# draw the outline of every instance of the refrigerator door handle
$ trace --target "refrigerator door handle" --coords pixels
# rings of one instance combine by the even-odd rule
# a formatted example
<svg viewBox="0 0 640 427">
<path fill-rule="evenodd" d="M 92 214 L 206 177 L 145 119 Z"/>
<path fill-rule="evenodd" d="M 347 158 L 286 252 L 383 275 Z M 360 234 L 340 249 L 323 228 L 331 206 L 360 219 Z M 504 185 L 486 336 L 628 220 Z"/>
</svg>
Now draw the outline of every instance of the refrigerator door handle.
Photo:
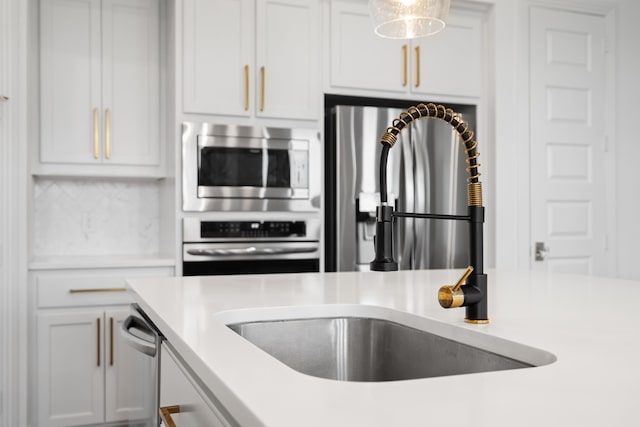
<svg viewBox="0 0 640 427">
<path fill-rule="evenodd" d="M 412 130 L 412 137 L 413 141 L 415 169 L 414 184 L 415 197 L 414 212 L 424 213 L 428 213 L 427 202 L 428 195 L 427 190 L 429 183 L 427 182 L 429 170 L 429 155 L 427 145 L 427 123 L 418 123 L 413 125 Z M 426 268 L 426 252 L 425 247 L 426 236 L 429 225 L 429 221 L 419 220 L 414 225 L 414 245 L 415 268 Z"/>
<path fill-rule="evenodd" d="M 402 178 L 402 183 L 403 187 L 400 191 L 400 196 L 404 200 L 400 200 L 396 207 L 401 210 L 411 212 L 415 211 L 415 203 L 414 162 L 411 137 L 409 136 L 409 140 L 400 145 L 402 152 L 402 161 L 401 168 L 403 173 Z M 413 269 L 414 263 L 414 234 L 415 220 L 412 218 L 405 218 L 396 224 L 398 234 L 399 248 L 402 247 L 402 250 L 396 254 L 400 269 Z"/>
</svg>

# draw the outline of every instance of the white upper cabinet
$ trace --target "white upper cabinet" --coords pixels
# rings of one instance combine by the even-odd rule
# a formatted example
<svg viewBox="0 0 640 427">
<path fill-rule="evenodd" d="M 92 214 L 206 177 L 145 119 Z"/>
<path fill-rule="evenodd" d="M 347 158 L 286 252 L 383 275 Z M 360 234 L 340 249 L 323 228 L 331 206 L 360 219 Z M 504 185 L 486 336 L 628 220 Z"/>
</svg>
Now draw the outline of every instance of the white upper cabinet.
<svg viewBox="0 0 640 427">
<path fill-rule="evenodd" d="M 413 54 L 412 61 L 413 70 L 411 91 L 417 93 L 428 94 L 470 96 L 479 97 L 481 93 L 483 73 L 483 51 L 482 22 L 480 16 L 463 15 L 453 10 L 447 20 L 445 29 L 432 36 L 420 38 L 412 41 Z"/>
<path fill-rule="evenodd" d="M 482 71 L 483 43 L 482 15 L 471 12 L 463 13 L 454 9 L 450 11 L 446 27 L 443 31 L 432 36 L 409 40 L 385 39 L 374 34 L 366 1 L 361 3 L 333 1 L 331 5 L 330 44 L 330 88 L 332 92 L 349 94 L 350 90 L 375 92 L 376 96 L 390 96 L 433 95 L 476 97 L 480 96 L 483 75 Z"/>
<path fill-rule="evenodd" d="M 185 0 L 183 6 L 183 109 L 185 113 L 191 113 L 251 117 L 305 119 L 314 120 L 318 119 L 319 99 L 321 92 L 319 67 L 320 41 L 317 1 L 307 0 Z"/>
<path fill-rule="evenodd" d="M 156 175 L 160 164 L 159 111 L 159 6 L 156 0 L 42 0 L 41 5 L 41 138 L 39 162 L 35 166 L 35 173 L 83 175 Z"/>
</svg>

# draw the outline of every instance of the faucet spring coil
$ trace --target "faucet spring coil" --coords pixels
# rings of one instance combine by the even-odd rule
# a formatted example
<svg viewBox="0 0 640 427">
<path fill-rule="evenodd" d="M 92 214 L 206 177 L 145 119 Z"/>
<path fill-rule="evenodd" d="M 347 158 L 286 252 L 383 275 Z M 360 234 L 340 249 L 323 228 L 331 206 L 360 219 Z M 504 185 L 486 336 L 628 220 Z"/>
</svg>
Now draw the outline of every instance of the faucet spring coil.
<svg viewBox="0 0 640 427">
<path fill-rule="evenodd" d="M 397 142 L 399 133 L 414 121 L 424 117 L 431 118 L 438 118 L 450 124 L 460 136 L 461 140 L 465 147 L 466 161 L 467 165 L 466 170 L 469 175 L 467 179 L 469 187 L 468 194 L 469 206 L 482 206 L 482 191 L 481 184 L 479 180 L 480 174 L 478 170 L 480 165 L 478 159 L 480 154 L 477 150 L 477 142 L 474 138 L 474 132 L 469 130 L 469 126 L 458 113 L 442 105 L 437 105 L 433 103 L 422 103 L 410 107 L 393 120 L 392 124 L 380 138 L 380 143 L 388 145 L 391 147 Z"/>
</svg>

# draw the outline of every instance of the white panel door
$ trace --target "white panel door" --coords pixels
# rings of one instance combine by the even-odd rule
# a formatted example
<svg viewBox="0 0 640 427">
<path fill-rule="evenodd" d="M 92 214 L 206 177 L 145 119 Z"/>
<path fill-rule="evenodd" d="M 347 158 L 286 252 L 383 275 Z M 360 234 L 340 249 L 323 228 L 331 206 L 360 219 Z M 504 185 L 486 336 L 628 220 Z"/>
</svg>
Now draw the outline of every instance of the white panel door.
<svg viewBox="0 0 640 427">
<path fill-rule="evenodd" d="M 37 315 L 37 339 L 38 343 L 37 370 L 38 425 L 51 427 L 83 425 L 104 422 L 104 372 L 103 311 L 88 311 L 69 313 L 46 313 Z"/>
<path fill-rule="evenodd" d="M 252 113 L 251 108 L 255 90 L 252 83 L 255 72 L 253 63 L 254 53 L 254 0 L 185 0 L 183 4 L 183 92 L 184 112 L 195 113 L 248 116 Z"/>
<path fill-rule="evenodd" d="M 105 421 L 109 422 L 141 419 L 148 418 L 154 409 L 149 407 L 152 401 L 154 370 L 152 359 L 129 346 L 121 337 L 119 332 L 124 321 L 130 313 L 127 309 L 121 310 L 106 310 L 105 315 L 105 347 L 106 351 L 105 364 L 106 368 L 105 377 L 106 388 L 105 411 Z"/>
<path fill-rule="evenodd" d="M 608 271 L 606 248 L 605 138 L 605 21 L 603 17 L 581 13 L 560 11 L 533 7 L 530 16 L 530 67 L 531 203 L 531 252 L 533 268 L 559 272 L 605 275 Z M 535 242 L 543 243 L 548 251 L 541 253 L 543 260 L 536 260 Z"/>
<path fill-rule="evenodd" d="M 103 0 L 102 27 L 103 68 L 102 83 L 102 113 L 105 130 L 103 155 L 106 163 L 140 165 L 157 165 L 159 161 L 159 116 L 160 112 L 159 93 L 159 8 L 157 0 Z"/>
<path fill-rule="evenodd" d="M 320 88 L 318 52 L 320 51 L 319 10 L 317 2 L 305 0 L 262 0 L 256 2 L 256 77 L 255 82 L 256 92 L 254 109 L 259 117 L 283 117 L 299 119 L 317 119 Z"/>
</svg>

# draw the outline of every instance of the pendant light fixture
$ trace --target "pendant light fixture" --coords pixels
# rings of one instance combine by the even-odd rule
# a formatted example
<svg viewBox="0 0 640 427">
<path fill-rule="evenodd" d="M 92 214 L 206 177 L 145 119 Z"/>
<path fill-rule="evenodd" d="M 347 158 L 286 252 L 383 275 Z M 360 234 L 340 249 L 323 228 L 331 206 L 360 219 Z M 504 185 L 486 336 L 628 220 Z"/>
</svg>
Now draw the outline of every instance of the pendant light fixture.
<svg viewBox="0 0 640 427">
<path fill-rule="evenodd" d="M 374 32 L 381 37 L 397 39 L 408 39 L 432 35 L 442 30 L 445 26 L 445 20 L 448 14 L 450 4 L 450 0 L 369 0 L 369 7 L 374 27 Z"/>
</svg>

